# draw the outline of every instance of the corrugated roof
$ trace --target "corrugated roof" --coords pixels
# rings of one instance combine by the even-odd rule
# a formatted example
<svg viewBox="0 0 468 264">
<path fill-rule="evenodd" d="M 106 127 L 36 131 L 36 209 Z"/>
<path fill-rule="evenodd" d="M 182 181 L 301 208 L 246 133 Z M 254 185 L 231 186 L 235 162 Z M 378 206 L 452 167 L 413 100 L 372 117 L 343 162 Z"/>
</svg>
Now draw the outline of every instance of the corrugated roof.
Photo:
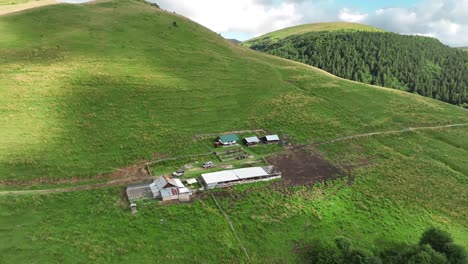
<svg viewBox="0 0 468 264">
<path fill-rule="evenodd" d="M 180 179 L 174 179 L 167 176 L 161 176 L 152 183 L 148 185 L 154 193 L 161 190 L 169 184 L 170 185 L 174 187 L 181 188 L 185 187 L 181 181 Z"/>
<path fill-rule="evenodd" d="M 189 184 L 193 184 L 197 183 L 197 180 L 194 178 L 190 178 L 192 179 L 187 179 L 187 183 Z"/>
<path fill-rule="evenodd" d="M 202 174 L 201 176 L 205 182 L 206 184 L 210 184 L 215 183 L 229 181 L 237 180 L 238 179 L 236 175 L 230 170 L 224 170 L 226 171 L 221 171 L 209 173 Z"/>
<path fill-rule="evenodd" d="M 240 180 L 241 179 L 245 179 L 263 176 L 267 176 L 269 174 L 261 167 L 253 167 L 249 168 L 245 168 L 239 169 L 234 170 L 234 172 Z"/>
<path fill-rule="evenodd" d="M 226 134 L 228 135 L 223 135 L 219 136 L 220 141 L 223 142 L 227 142 L 238 141 L 239 139 L 237 135 L 235 134 Z"/>
<path fill-rule="evenodd" d="M 219 172 L 206 173 L 201 175 L 204 180 L 206 184 L 210 184 L 222 182 L 226 182 L 246 179 L 270 175 L 261 167 L 252 167 L 250 168 L 246 168 L 230 170 L 218 171 Z"/>
<path fill-rule="evenodd" d="M 165 197 L 177 195 L 179 194 L 179 192 L 178 188 L 165 188 L 167 189 L 162 189 L 161 192 L 161 197 Z"/>
<path fill-rule="evenodd" d="M 280 140 L 278 135 L 267 135 L 266 138 L 267 141 L 278 141 Z"/>
<path fill-rule="evenodd" d="M 253 136 L 255 137 L 249 137 L 245 138 L 245 141 L 248 143 L 257 143 L 261 141 L 257 138 L 259 137 Z"/>
</svg>

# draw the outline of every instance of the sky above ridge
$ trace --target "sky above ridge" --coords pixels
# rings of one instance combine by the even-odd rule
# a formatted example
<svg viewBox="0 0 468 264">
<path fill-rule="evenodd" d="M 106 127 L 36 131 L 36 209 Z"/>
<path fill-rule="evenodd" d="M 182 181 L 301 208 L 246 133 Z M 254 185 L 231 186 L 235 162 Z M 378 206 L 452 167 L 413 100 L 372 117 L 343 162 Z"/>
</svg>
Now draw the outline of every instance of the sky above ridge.
<svg viewBox="0 0 468 264">
<path fill-rule="evenodd" d="M 193 0 L 150 0 L 158 4 L 161 8 L 181 14 L 205 26 L 227 38 L 234 38 L 240 40 L 244 40 L 286 27 L 308 23 L 340 21 L 361 23 L 403 34 L 411 34 L 435 37 L 450 46 L 468 46 L 468 0 L 363 0 L 357 1 L 331 0 Z"/>
<path fill-rule="evenodd" d="M 341 21 L 362 23 L 397 33 L 435 37 L 445 44 L 452 46 L 468 46 L 468 0 L 347 0 L 210 0 L 146 0 L 157 4 L 162 8 L 185 16 L 205 26 L 227 38 L 233 38 L 243 41 L 276 30 L 291 26 L 309 23 Z M 90 0 L 61 0 L 62 2 L 77 3 L 82 3 Z"/>
</svg>

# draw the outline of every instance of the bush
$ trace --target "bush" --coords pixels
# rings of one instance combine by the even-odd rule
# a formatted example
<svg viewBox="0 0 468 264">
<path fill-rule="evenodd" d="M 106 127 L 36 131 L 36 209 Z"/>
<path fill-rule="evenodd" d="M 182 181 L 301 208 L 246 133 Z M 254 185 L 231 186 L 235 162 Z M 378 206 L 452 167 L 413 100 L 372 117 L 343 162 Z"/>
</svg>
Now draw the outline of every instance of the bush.
<svg viewBox="0 0 468 264">
<path fill-rule="evenodd" d="M 452 243 L 445 244 L 443 254 L 444 252 L 449 262 L 453 264 L 464 264 L 468 263 L 468 255 L 464 248 L 462 246 Z"/>
<path fill-rule="evenodd" d="M 448 243 L 452 243 L 454 241 L 449 233 L 439 229 L 434 228 L 430 228 L 423 233 L 419 243 L 421 245 L 428 244 L 435 250 L 439 252 L 444 252 L 445 245 Z"/>
</svg>

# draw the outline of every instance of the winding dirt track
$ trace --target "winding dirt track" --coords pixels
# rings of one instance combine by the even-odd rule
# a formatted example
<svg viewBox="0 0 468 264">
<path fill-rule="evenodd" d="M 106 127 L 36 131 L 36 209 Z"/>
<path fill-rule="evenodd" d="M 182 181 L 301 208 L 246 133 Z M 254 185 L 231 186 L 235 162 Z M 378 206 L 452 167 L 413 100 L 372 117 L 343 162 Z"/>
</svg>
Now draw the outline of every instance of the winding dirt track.
<svg viewBox="0 0 468 264">
<path fill-rule="evenodd" d="M 49 194 L 58 193 L 79 191 L 84 190 L 89 190 L 109 187 L 138 182 L 149 179 L 147 177 L 138 176 L 140 177 L 129 177 L 96 184 L 82 185 L 74 187 L 59 188 L 53 189 L 32 190 L 8 191 L 0 191 L 0 195 L 21 195 L 44 194 Z M 334 139 L 327 141 L 309 144 L 313 146 L 317 146 L 324 145 L 346 140 L 364 137 L 375 136 L 375 135 L 394 134 L 415 131 L 424 130 L 428 130 L 450 128 L 455 127 L 468 126 L 468 122 L 463 124 L 455 124 L 438 126 L 420 127 L 412 127 L 404 129 L 398 130 L 375 132 L 366 133 L 348 136 Z"/>
</svg>

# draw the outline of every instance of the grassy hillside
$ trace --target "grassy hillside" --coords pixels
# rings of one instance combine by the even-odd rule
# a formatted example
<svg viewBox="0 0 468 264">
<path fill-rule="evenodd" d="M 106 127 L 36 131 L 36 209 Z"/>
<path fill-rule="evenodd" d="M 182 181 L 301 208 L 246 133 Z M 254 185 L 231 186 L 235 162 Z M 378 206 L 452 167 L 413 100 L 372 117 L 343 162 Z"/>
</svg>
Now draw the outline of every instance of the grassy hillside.
<svg viewBox="0 0 468 264">
<path fill-rule="evenodd" d="M 355 31 L 330 31 L 326 29 L 320 31 L 313 30 L 279 38 L 261 37 L 247 42 L 248 46 L 253 49 L 318 67 L 331 73 L 346 79 L 403 90 L 429 97 L 453 104 L 464 106 L 468 105 L 468 54 L 460 50 L 446 46 L 436 39 L 426 37 L 401 35 L 389 32 Z M 272 35 L 279 35 L 283 32 L 290 32 L 289 28 Z"/>
<path fill-rule="evenodd" d="M 284 136 L 294 144 L 306 144 L 359 133 L 468 122 L 468 114 L 464 109 L 409 93 L 346 81 L 308 66 L 252 51 L 223 39 L 215 33 L 180 16 L 164 12 L 141 1 L 114 1 L 80 5 L 55 5 L 0 17 L 0 184 L 36 183 L 42 180 L 87 178 L 154 157 L 199 153 L 207 151 L 193 139 L 194 134 L 250 129 L 264 129 Z M 156 203 L 140 203 L 137 216 L 130 215 L 121 187 L 50 195 L 0 196 L 0 263 L 20 263 L 32 259 L 39 263 L 114 262 L 181 262 L 210 263 L 247 261 L 260 262 L 300 262 L 300 246 L 313 240 L 344 235 L 373 250 L 395 243 L 413 243 L 425 228 L 434 225 L 450 231 L 458 243 L 468 247 L 467 184 L 468 127 L 361 138 L 318 147 L 317 151 L 335 164 L 362 164 L 353 169 L 354 183 L 336 182 L 328 186 L 296 187 L 284 190 L 268 188 L 261 184 L 240 187 L 218 196 L 221 205 L 229 216 L 250 257 L 245 255 L 229 226 L 209 196 L 189 204 L 162 206 Z"/>
<path fill-rule="evenodd" d="M 399 136 L 382 136 L 352 140 L 320 148 L 321 153 L 328 153 L 334 162 L 346 162 L 367 160 L 372 166 L 359 168 L 356 172 L 356 180 L 351 187 L 340 182 L 328 188 L 317 186 L 313 188 L 299 187 L 287 190 L 265 189 L 262 185 L 242 186 L 217 198 L 231 219 L 240 238 L 247 251 L 252 262 L 268 263 L 275 262 L 288 263 L 301 262 L 304 246 L 316 239 L 332 239 L 337 236 L 349 237 L 372 252 L 403 242 L 415 243 L 423 230 L 430 226 L 437 226 L 452 233 L 457 243 L 468 246 L 468 216 L 466 212 L 468 165 L 465 158 L 468 153 L 467 128 L 454 129 L 419 133 L 406 133 Z M 121 190 L 115 188 L 44 196 L 0 197 L 0 223 L 2 227 L 0 239 L 0 252 L 4 263 L 22 263 L 33 257 L 37 263 L 59 262 L 64 263 L 88 262 L 109 263 L 144 263 L 154 259 L 156 254 L 159 262 L 186 262 L 197 263 L 242 262 L 248 260 L 212 199 L 199 200 L 191 204 L 162 206 L 155 203 L 140 203 L 137 216 L 130 214 Z M 167 245 L 184 245 L 179 247 Z"/>
<path fill-rule="evenodd" d="M 322 23 L 317 23 L 300 25 L 286 28 L 271 32 L 244 42 L 244 46 L 249 46 L 256 42 L 256 41 L 264 39 L 277 40 L 285 38 L 289 36 L 307 33 L 309 32 L 330 31 L 346 31 L 350 32 L 357 31 L 383 32 L 384 30 L 374 27 L 367 25 L 357 23 L 343 22 L 326 22 Z"/>
<path fill-rule="evenodd" d="M 132 1 L 115 1 L 88 5 L 57 5 L 0 17 L 0 62 L 2 69 L 0 77 L 0 88 L 2 128 L 0 132 L 0 177 L 5 180 L 22 180 L 44 178 L 88 177 L 158 155 L 189 154 L 203 152 L 202 146 L 192 140 L 193 134 L 262 128 L 287 135 L 296 143 L 314 142 L 355 133 L 415 126 L 466 122 L 466 111 L 414 95 L 370 87 L 337 79 L 305 66 L 257 53 L 230 43 L 212 32 L 182 17 L 166 13 L 143 3 Z"/>
</svg>

